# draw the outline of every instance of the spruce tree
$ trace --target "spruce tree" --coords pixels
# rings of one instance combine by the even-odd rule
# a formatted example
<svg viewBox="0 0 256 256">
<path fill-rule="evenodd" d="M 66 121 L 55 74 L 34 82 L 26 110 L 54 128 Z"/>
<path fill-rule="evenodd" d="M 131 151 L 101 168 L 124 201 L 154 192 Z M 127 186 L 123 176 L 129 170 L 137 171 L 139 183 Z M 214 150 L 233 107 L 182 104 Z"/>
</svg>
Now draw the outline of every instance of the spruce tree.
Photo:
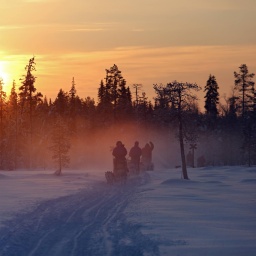
<svg viewBox="0 0 256 256">
<path fill-rule="evenodd" d="M 22 122 L 23 122 L 22 126 L 23 130 L 23 138 L 24 140 L 23 145 L 28 147 L 27 152 L 24 152 L 25 156 L 25 162 L 28 168 L 31 168 L 32 156 L 33 151 L 32 147 L 34 147 L 33 140 L 34 133 L 35 133 L 33 125 L 34 123 L 34 118 L 36 114 L 36 108 L 39 103 L 42 102 L 42 96 L 43 96 L 40 92 L 36 92 L 35 83 L 36 78 L 33 74 L 34 71 L 36 71 L 35 65 L 36 65 L 34 57 L 30 59 L 28 64 L 25 69 L 27 73 L 26 74 L 19 89 L 20 91 L 19 95 L 21 107 Z"/>
<path fill-rule="evenodd" d="M 53 103 L 54 108 L 54 112 L 61 116 L 62 117 L 67 117 L 68 113 L 68 109 L 69 103 L 68 93 L 64 92 L 61 88 L 58 93 L 57 97 Z"/>
<path fill-rule="evenodd" d="M 75 80 L 73 76 L 72 81 L 72 83 L 71 88 L 68 94 L 68 98 L 69 112 L 69 121 L 68 119 L 69 125 L 69 129 L 72 135 L 78 134 L 77 133 L 76 117 L 78 113 L 78 108 L 77 104 L 78 102 L 76 93 L 77 93 L 75 86 Z"/>
<path fill-rule="evenodd" d="M 131 94 L 129 87 L 126 87 L 126 82 L 116 64 L 114 64 L 110 69 L 106 69 L 106 73 L 105 82 L 101 81 L 100 86 L 98 90 L 98 103 L 97 110 L 99 117 L 99 122 L 108 125 L 112 122 L 116 121 L 121 120 L 131 112 L 132 108 Z"/>
<path fill-rule="evenodd" d="M 123 121 L 123 120 L 131 118 L 132 112 L 132 106 L 131 93 L 129 87 L 126 87 L 125 82 L 122 83 L 124 84 L 121 84 L 118 90 L 118 97 L 116 107 L 116 111 L 117 119 Z"/>
<path fill-rule="evenodd" d="M 217 106 L 219 103 L 219 93 L 218 91 L 219 87 L 216 80 L 215 76 L 211 75 L 210 75 L 205 87 L 204 92 L 206 92 L 205 99 L 205 106 L 206 114 L 213 116 L 211 117 L 215 117 L 218 115 L 218 111 Z"/>
<path fill-rule="evenodd" d="M 120 70 L 118 69 L 117 65 L 114 64 L 110 69 L 106 69 L 105 86 L 106 90 L 105 97 L 110 97 L 111 102 L 113 106 L 113 117 L 115 122 L 117 119 L 117 108 L 118 100 L 121 96 L 123 92 L 123 90 L 126 90 L 126 82 L 122 75 Z"/>
</svg>

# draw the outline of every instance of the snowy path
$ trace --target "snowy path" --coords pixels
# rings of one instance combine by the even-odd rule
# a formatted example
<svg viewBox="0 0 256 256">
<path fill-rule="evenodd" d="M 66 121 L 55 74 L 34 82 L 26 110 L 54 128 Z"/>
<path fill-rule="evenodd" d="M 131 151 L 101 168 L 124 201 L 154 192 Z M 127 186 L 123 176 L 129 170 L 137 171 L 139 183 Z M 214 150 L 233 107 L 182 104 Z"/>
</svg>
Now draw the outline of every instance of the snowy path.
<svg viewBox="0 0 256 256">
<path fill-rule="evenodd" d="M 21 256 L 60 255 L 64 256 L 95 255 L 155 255 L 159 255 L 158 246 L 155 241 L 151 241 L 149 237 L 141 233 L 139 224 L 128 222 L 124 212 L 130 201 L 134 199 L 138 185 L 133 183 L 134 185 L 128 185 L 124 188 L 119 186 L 111 187 L 105 184 L 98 184 L 91 191 L 85 190 L 73 195 L 45 201 L 32 210 L 18 215 L 10 221 L 6 222 L 4 227 L 0 231 L 0 256 Z M 136 181 L 144 183 L 141 179 Z"/>
</svg>

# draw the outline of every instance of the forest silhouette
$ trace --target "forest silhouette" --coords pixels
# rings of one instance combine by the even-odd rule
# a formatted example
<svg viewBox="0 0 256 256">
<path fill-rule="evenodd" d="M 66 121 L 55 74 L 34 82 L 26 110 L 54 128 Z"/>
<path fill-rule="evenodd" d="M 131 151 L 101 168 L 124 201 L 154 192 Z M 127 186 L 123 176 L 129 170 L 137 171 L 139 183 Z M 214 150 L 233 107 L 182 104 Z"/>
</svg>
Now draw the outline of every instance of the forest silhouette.
<svg viewBox="0 0 256 256">
<path fill-rule="evenodd" d="M 181 166 L 183 178 L 188 179 L 187 167 L 201 166 L 203 164 L 196 161 L 203 157 L 205 161 L 203 165 L 251 165 L 256 163 L 256 95 L 253 82 L 254 74 L 249 72 L 246 64 L 242 64 L 234 74 L 234 89 L 231 97 L 225 99 L 225 104 L 219 102 L 219 86 L 214 75 L 210 75 L 204 88 L 194 84 L 172 81 L 166 84 L 152 84 L 155 91 L 154 103 L 149 100 L 141 84 L 133 84 L 135 92 L 134 98 L 121 72 L 115 64 L 106 71 L 106 76 L 99 82 L 97 102 L 91 97 L 82 98 L 77 94 L 75 79 L 71 80 L 71 89 L 67 92 L 60 88 L 55 99 L 49 99 L 38 92 L 35 86 L 36 82 L 36 65 L 34 56 L 25 68 L 26 73 L 21 80 L 20 87 L 14 82 L 9 96 L 3 90 L 4 81 L 0 79 L 0 170 L 7 170 L 45 168 L 56 168 L 60 173 L 63 168 L 91 168 L 112 169 L 111 149 L 117 140 L 123 141 L 129 149 L 137 139 L 141 145 L 154 140 L 155 148 L 153 155 L 154 163 L 166 167 Z M 205 97 L 204 112 L 200 112 L 197 101 L 196 92 L 204 89 Z M 186 161 L 187 154 L 193 152 L 193 164 Z"/>
</svg>

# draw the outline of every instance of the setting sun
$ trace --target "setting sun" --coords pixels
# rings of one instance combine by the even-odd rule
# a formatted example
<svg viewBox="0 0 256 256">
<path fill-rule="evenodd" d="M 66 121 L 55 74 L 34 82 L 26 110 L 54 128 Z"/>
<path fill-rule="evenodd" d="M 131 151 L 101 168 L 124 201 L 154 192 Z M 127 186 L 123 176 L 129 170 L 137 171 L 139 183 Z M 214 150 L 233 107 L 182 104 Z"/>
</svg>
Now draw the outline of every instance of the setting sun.
<svg viewBox="0 0 256 256">
<path fill-rule="evenodd" d="M 2 61 L 0 61 L 0 79 L 2 79 L 4 90 L 5 91 L 9 91 L 10 86 L 11 82 L 11 79 L 7 69 L 7 65 L 8 66 L 6 62 Z"/>
<path fill-rule="evenodd" d="M 204 87 L 209 74 L 214 74 L 219 82 L 221 101 L 227 95 L 232 94 L 232 88 L 234 81 L 233 73 L 242 63 L 246 63 L 253 73 L 256 68 L 255 56 L 256 46 L 256 35 L 247 31 L 255 31 L 255 20 L 256 2 L 251 0 L 238 1 L 234 4 L 231 0 L 204 1 L 200 0 L 188 1 L 172 0 L 150 1 L 150 5 L 144 0 L 138 4 L 136 0 L 112 2 L 105 5 L 96 0 L 75 0 L 71 3 L 66 0 L 55 1 L 43 0 L 25 0 L 21 1 L 5 1 L 1 6 L 1 18 L 4 22 L 0 27 L 1 33 L 0 76 L 3 80 L 5 89 L 10 90 L 13 79 L 18 85 L 25 72 L 25 68 L 29 59 L 35 55 L 36 67 L 36 87 L 41 93 L 49 98 L 55 99 L 60 88 L 67 92 L 70 88 L 72 77 L 75 77 L 77 92 L 84 97 L 90 96 L 96 99 L 98 85 L 105 75 L 105 70 L 115 63 L 123 73 L 124 77 L 129 85 L 140 83 L 150 99 L 154 97 L 153 83 L 164 83 L 176 80 L 195 82 Z M 199 95 L 202 108 L 204 103 L 203 95 Z M 18 8 L 13 2 L 19 2 Z M 31 15 L 19 15 L 27 12 Z"/>
</svg>

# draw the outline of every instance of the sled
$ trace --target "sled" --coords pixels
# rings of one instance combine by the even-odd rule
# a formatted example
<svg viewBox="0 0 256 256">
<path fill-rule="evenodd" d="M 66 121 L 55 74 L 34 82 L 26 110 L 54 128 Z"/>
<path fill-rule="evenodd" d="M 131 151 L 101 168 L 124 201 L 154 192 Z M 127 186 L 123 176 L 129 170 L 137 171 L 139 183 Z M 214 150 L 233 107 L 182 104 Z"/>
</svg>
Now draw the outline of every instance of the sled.
<svg viewBox="0 0 256 256">
<path fill-rule="evenodd" d="M 121 183 L 126 183 L 127 175 L 127 171 L 119 170 L 119 171 L 114 173 L 114 172 L 109 171 L 105 172 L 105 177 L 107 181 L 108 184 Z"/>
<path fill-rule="evenodd" d="M 121 162 L 117 162 L 114 158 L 114 168 L 113 172 L 109 171 L 105 172 L 105 177 L 107 181 L 107 183 L 111 184 L 116 183 L 118 182 L 125 183 L 127 178 L 127 174 L 129 171 L 127 167 L 127 165 L 126 160 Z"/>
<path fill-rule="evenodd" d="M 115 181 L 115 177 L 113 172 L 109 171 L 105 172 L 105 177 L 107 181 L 108 184 L 113 184 Z"/>
</svg>

